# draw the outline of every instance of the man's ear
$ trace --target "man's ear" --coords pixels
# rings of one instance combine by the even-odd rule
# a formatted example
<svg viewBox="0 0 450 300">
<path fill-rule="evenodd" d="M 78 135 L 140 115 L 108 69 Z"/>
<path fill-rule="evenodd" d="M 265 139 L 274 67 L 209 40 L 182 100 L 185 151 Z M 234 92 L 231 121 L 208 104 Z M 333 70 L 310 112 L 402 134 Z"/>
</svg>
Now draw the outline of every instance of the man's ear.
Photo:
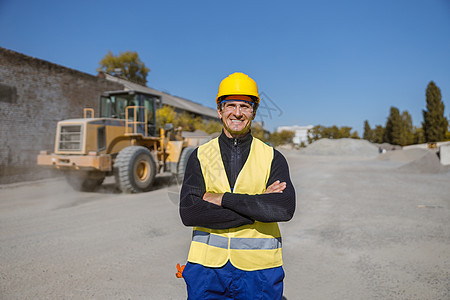
<svg viewBox="0 0 450 300">
<path fill-rule="evenodd" d="M 220 110 L 218 109 L 217 108 L 218 115 L 220 120 L 222 120 L 222 114 Z"/>
</svg>

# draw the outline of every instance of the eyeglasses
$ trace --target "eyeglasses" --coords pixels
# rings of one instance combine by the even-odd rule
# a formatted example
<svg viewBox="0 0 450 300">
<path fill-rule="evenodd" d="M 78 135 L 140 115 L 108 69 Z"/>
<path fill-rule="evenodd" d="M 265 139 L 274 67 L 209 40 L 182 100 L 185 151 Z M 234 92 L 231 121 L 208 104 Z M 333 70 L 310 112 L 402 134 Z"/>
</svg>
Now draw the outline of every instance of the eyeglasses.
<svg viewBox="0 0 450 300">
<path fill-rule="evenodd" d="M 235 111 L 236 108 L 239 108 L 240 112 L 245 113 L 249 113 L 253 112 L 253 105 L 250 103 L 242 101 L 241 103 L 241 101 L 237 103 L 235 102 L 225 102 L 222 107 L 223 107 L 223 110 L 229 112 Z"/>
</svg>

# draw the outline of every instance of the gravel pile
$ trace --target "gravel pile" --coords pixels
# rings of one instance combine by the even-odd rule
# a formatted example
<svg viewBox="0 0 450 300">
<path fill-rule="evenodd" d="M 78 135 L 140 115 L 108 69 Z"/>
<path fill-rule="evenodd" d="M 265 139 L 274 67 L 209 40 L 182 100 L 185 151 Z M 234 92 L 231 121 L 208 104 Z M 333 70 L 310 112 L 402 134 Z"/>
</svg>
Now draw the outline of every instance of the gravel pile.
<svg viewBox="0 0 450 300">
<path fill-rule="evenodd" d="M 450 166 L 444 166 L 440 163 L 440 159 L 435 151 L 428 149 L 415 148 L 404 150 L 400 149 L 388 151 L 382 154 L 379 153 L 379 146 L 371 143 L 365 140 L 351 139 L 321 139 L 312 143 L 306 148 L 299 150 L 301 154 L 311 155 L 334 156 L 347 156 L 360 157 L 385 161 L 391 161 L 401 163 L 401 166 L 397 168 L 403 172 L 425 174 L 433 174 L 450 172 Z"/>
<path fill-rule="evenodd" d="M 443 166 L 440 162 L 440 160 L 436 152 L 424 150 L 425 153 L 423 155 L 400 167 L 399 166 L 399 170 L 411 173 L 415 173 L 426 174 L 442 173 L 450 171 L 450 167 Z M 407 151 L 412 151 L 411 149 Z"/>
<path fill-rule="evenodd" d="M 430 174 L 441 173 L 445 172 L 450 171 L 450 168 L 442 165 L 436 151 L 428 149 L 412 148 L 413 149 L 402 150 L 388 151 L 380 155 L 377 159 L 379 160 L 399 162 L 405 162 L 399 168 L 399 170 L 410 173 L 425 174 Z"/>
<path fill-rule="evenodd" d="M 301 150 L 303 154 L 312 155 L 348 156 L 352 156 L 374 158 L 379 155 L 379 151 L 378 147 L 365 140 L 353 139 L 345 138 L 343 139 L 321 139 L 312 143 L 306 148 Z"/>
<path fill-rule="evenodd" d="M 409 162 L 418 159 L 422 158 L 428 151 L 425 149 L 410 149 L 408 150 L 400 150 L 388 151 L 380 155 L 377 159 L 381 160 L 385 160 L 399 162 Z"/>
</svg>

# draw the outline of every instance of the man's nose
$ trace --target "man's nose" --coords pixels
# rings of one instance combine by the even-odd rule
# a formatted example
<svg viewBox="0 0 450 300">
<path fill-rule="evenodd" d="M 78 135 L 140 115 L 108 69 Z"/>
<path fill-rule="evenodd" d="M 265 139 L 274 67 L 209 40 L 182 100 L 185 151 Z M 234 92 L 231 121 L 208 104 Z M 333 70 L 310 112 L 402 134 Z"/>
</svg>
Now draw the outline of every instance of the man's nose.
<svg viewBox="0 0 450 300">
<path fill-rule="evenodd" d="M 240 104 L 236 105 L 233 111 L 233 114 L 236 116 L 241 116 L 242 114 L 242 109 L 240 105 L 238 105 Z"/>
</svg>

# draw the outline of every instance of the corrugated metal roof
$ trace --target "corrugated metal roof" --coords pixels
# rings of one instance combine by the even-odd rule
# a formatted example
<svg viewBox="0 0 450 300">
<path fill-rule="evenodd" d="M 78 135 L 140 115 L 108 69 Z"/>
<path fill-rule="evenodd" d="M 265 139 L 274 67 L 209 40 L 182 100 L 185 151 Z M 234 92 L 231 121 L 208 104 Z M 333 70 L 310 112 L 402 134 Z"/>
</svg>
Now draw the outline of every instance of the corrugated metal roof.
<svg viewBox="0 0 450 300">
<path fill-rule="evenodd" d="M 205 117 L 218 119 L 217 110 L 183 98 L 171 95 L 167 93 L 145 86 L 140 85 L 123 79 L 118 78 L 108 74 L 105 74 L 107 80 L 119 83 L 123 85 L 125 90 L 134 90 L 147 93 L 154 94 L 160 96 L 163 104 L 171 106 L 179 109 L 197 114 L 204 115 Z"/>
</svg>

